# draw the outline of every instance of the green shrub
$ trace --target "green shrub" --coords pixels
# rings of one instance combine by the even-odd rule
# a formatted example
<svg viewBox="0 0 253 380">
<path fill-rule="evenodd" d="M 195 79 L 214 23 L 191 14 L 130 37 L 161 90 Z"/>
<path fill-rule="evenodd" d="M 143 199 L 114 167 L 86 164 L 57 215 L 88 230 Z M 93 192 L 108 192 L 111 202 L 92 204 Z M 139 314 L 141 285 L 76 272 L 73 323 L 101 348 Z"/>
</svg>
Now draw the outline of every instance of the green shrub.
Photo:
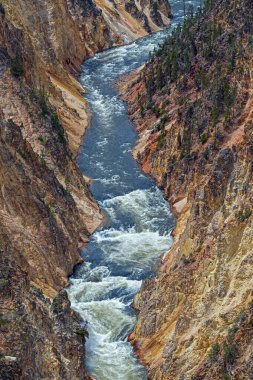
<svg viewBox="0 0 253 380">
<path fill-rule="evenodd" d="M 31 101 L 35 101 L 37 98 L 35 93 L 34 90 L 31 90 L 29 93 L 29 98 Z"/>
<path fill-rule="evenodd" d="M 82 337 L 83 338 L 88 337 L 88 332 L 83 328 L 80 329 L 75 331 L 75 332 L 77 335 Z"/>
<path fill-rule="evenodd" d="M 45 146 L 47 142 L 47 140 L 45 136 L 39 136 L 39 140 L 41 143 L 41 144 Z"/>
<path fill-rule="evenodd" d="M 48 98 L 44 88 L 41 88 L 39 91 L 37 98 L 37 103 L 41 110 L 41 115 L 43 116 L 47 116 L 45 115 L 49 114 L 50 109 L 48 103 Z"/>
<path fill-rule="evenodd" d="M 235 213 L 235 215 L 236 219 L 240 222 L 244 222 L 246 220 L 252 215 L 252 211 L 248 209 L 246 210 L 241 210 Z"/>
<path fill-rule="evenodd" d="M 4 319 L 5 318 L 0 317 L 0 328 L 8 326 L 8 325 L 10 322 L 9 321 Z"/>
<path fill-rule="evenodd" d="M 51 121 L 52 127 L 57 128 L 59 128 L 61 125 L 59 118 L 56 112 L 52 113 L 51 117 Z"/>
<path fill-rule="evenodd" d="M 61 126 L 61 128 L 58 133 L 59 142 L 62 144 L 64 144 L 66 141 L 66 136 L 65 131 Z"/>
<path fill-rule="evenodd" d="M 208 159 L 209 155 L 209 150 L 207 147 L 203 153 L 203 157 L 206 159 Z"/>
<path fill-rule="evenodd" d="M 159 117 L 160 115 L 160 109 L 158 107 L 154 106 L 152 108 L 152 113 L 154 113 L 156 117 Z"/>
<path fill-rule="evenodd" d="M 21 59 L 22 58 L 18 55 L 16 55 L 15 59 L 12 60 L 11 65 L 11 73 L 14 77 L 19 78 L 24 75 L 24 71 Z"/>
<path fill-rule="evenodd" d="M 170 103 L 170 99 L 166 99 L 163 104 L 164 107 L 168 106 Z"/>
<path fill-rule="evenodd" d="M 231 335 L 229 335 L 226 340 L 225 344 L 224 345 L 224 360 L 225 364 L 228 364 L 233 365 L 235 361 L 237 354 L 237 348 L 233 340 L 233 336 Z"/>
<path fill-rule="evenodd" d="M 157 148 L 158 150 L 162 148 L 164 143 L 164 139 L 166 135 L 166 133 L 164 127 L 163 127 L 160 134 L 159 135 L 157 139 Z"/>
<path fill-rule="evenodd" d="M 218 355 L 220 351 L 220 347 L 218 343 L 217 343 L 213 344 L 213 345 L 209 354 L 209 357 L 212 363 L 216 362 L 218 358 Z"/>
<path fill-rule="evenodd" d="M 202 133 L 200 137 L 200 140 L 202 144 L 205 144 L 207 142 L 208 138 L 208 137 L 207 133 Z"/>
</svg>

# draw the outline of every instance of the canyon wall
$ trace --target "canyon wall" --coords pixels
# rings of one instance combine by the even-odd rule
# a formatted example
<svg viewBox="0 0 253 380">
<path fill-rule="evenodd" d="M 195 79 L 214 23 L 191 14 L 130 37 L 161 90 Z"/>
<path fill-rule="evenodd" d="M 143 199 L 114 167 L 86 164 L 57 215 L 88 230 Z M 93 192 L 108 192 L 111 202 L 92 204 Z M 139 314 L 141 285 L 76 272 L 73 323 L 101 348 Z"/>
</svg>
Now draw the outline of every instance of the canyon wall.
<svg viewBox="0 0 253 380">
<path fill-rule="evenodd" d="M 70 308 L 66 293 L 60 290 L 68 284 L 68 277 L 72 272 L 75 265 L 81 262 L 79 248 L 88 241 L 90 235 L 101 223 L 103 218 L 97 204 L 91 197 L 88 187 L 88 180 L 83 177 L 74 160 L 77 153 L 84 133 L 89 124 L 88 103 L 81 97 L 84 90 L 75 78 L 83 60 L 104 49 L 133 40 L 169 23 L 170 10 L 165 1 L 158 1 L 156 6 L 147 1 L 140 3 L 128 2 L 124 8 L 121 2 L 82 0 L 39 1 L 27 0 L 1 0 L 0 5 L 0 263 L 0 291 L 1 295 L 0 334 L 0 379 L 83 379 L 87 377 L 84 368 L 84 343 L 86 331 L 79 318 Z"/>
<path fill-rule="evenodd" d="M 29 0 L 16 0 L 11 2 L 4 0 L 2 2 L 0 43 L 12 59 L 18 59 L 24 70 L 26 81 L 34 87 L 39 88 L 44 85 L 50 97 L 50 101 L 57 109 L 59 116 L 68 135 L 71 151 L 76 154 L 78 150 L 82 137 L 89 124 L 86 101 L 79 96 L 84 90 L 73 76 L 79 72 L 80 63 L 95 53 L 116 45 L 130 42 L 151 32 L 159 30 L 170 23 L 171 13 L 167 0 L 136 2 L 132 0 L 127 2 L 103 0 L 96 1 L 88 0 L 62 0 L 57 2 L 48 0 L 37 2 Z"/>
<path fill-rule="evenodd" d="M 155 380 L 252 379 L 253 367 L 253 268 L 252 263 L 253 241 L 252 224 L 253 154 L 252 143 L 253 133 L 252 60 L 253 6 L 251 1 L 221 0 L 217 1 L 206 1 L 204 7 L 195 17 L 189 16 L 182 28 L 178 28 L 142 69 L 128 77 L 121 86 L 123 96 L 129 105 L 129 113 L 137 128 L 139 138 L 134 154 L 145 172 L 151 174 L 165 193 L 177 220 L 172 249 L 161 259 L 161 267 L 157 276 L 145 282 L 135 300 L 135 306 L 139 314 L 136 328 L 130 339 L 136 348 L 142 362 L 148 366 L 150 378 Z"/>
</svg>

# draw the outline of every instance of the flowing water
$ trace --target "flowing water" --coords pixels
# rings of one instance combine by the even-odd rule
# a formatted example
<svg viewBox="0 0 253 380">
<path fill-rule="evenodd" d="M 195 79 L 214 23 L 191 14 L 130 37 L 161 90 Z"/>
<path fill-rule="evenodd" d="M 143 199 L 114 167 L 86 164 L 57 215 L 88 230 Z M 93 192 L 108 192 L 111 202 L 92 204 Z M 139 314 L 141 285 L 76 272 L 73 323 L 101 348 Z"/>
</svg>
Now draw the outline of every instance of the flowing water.
<svg viewBox="0 0 253 380">
<path fill-rule="evenodd" d="M 137 138 L 136 133 L 127 116 L 125 107 L 113 85 L 122 75 L 132 71 L 147 61 L 150 52 L 171 32 L 171 28 L 126 46 L 115 48 L 99 54 L 85 62 L 82 68 L 81 82 L 87 90 L 86 97 L 93 113 L 91 127 L 86 134 L 78 160 L 82 172 L 94 179 L 91 188 L 93 195 L 108 216 L 105 225 L 93 235 L 89 244 L 83 249 L 82 254 L 85 261 L 75 272 L 70 281 L 68 292 L 73 308 L 77 310 L 87 324 L 89 336 L 86 343 L 87 371 L 98 380 L 140 380 L 147 379 L 146 371 L 136 358 L 132 348 L 126 339 L 135 326 L 136 318 L 132 305 L 134 296 L 141 286 L 141 281 L 151 275 L 154 269 L 154 265 L 162 254 L 168 250 L 171 244 L 171 231 L 174 222 L 167 203 L 152 179 L 142 174 L 136 162 L 132 159 L 131 152 Z M 172 28 L 183 20 L 183 1 L 171 1 L 174 16 Z M 196 7 L 201 0 L 192 2 Z"/>
</svg>

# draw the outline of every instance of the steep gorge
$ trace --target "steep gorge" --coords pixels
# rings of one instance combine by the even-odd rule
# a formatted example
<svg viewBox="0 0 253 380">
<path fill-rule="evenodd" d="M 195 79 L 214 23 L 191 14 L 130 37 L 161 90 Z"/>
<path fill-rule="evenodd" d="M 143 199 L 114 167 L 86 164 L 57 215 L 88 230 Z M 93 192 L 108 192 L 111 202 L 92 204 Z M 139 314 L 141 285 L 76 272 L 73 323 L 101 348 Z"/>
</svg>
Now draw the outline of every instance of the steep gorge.
<svg viewBox="0 0 253 380">
<path fill-rule="evenodd" d="M 86 102 L 81 95 L 84 90 L 75 78 L 83 60 L 96 52 L 134 39 L 169 24 L 170 9 L 166 1 L 136 3 L 128 1 L 125 7 L 120 3 L 101 1 L 96 2 L 79 0 L 46 1 L 16 0 L 11 2 L 3 0 L 0 5 L 0 197 L 0 246 L 1 258 L 0 281 L 1 304 L 0 327 L 0 379 L 32 378 L 77 379 L 87 378 L 84 368 L 84 342 L 86 331 L 81 327 L 78 315 L 71 310 L 65 291 L 60 290 L 68 284 L 68 277 L 77 263 L 82 262 L 77 249 L 87 242 L 90 235 L 103 220 L 98 205 L 91 197 L 88 187 L 88 179 L 84 178 L 74 160 L 79 148 L 82 137 L 89 124 L 89 115 Z"/>
<path fill-rule="evenodd" d="M 187 18 L 183 28 L 178 28 L 157 51 L 144 68 L 127 78 L 120 89 L 129 106 L 129 113 L 136 125 L 140 137 L 134 153 L 145 172 L 151 174 L 164 191 L 177 218 L 177 224 L 173 233 L 174 243 L 169 253 L 162 258 L 162 265 L 156 277 L 145 282 L 135 301 L 135 306 L 139 313 L 138 322 L 131 339 L 137 349 L 142 362 L 148 366 L 151 379 L 189 379 L 193 380 L 210 379 L 252 379 L 253 367 L 252 320 L 252 250 L 253 246 L 252 225 L 252 139 L 253 135 L 252 92 L 252 28 L 253 10 L 251 1 L 221 0 L 217 2 L 209 0 L 198 14 Z"/>
</svg>

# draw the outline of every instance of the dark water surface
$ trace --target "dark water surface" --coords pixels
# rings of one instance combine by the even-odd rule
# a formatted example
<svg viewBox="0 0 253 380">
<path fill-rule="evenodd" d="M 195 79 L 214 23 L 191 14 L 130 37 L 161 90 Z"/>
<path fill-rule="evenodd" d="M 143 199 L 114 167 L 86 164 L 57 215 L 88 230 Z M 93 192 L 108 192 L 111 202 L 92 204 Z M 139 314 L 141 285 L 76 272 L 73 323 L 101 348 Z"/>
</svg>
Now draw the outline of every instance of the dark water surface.
<svg viewBox="0 0 253 380">
<path fill-rule="evenodd" d="M 141 286 L 141 281 L 151 275 L 152 266 L 159 257 L 169 249 L 172 241 L 170 235 L 174 222 L 167 203 L 152 179 L 142 174 L 136 162 L 132 159 L 131 152 L 137 138 L 134 128 L 128 118 L 125 107 L 114 87 L 115 82 L 123 75 L 135 69 L 147 61 L 149 54 L 171 31 L 183 18 L 183 1 L 171 1 L 174 17 L 171 28 L 138 41 L 129 45 L 109 50 L 98 54 L 84 63 L 80 80 L 87 90 L 86 98 L 93 113 L 92 125 L 86 134 L 78 160 L 78 164 L 84 174 L 93 178 L 92 193 L 108 215 L 108 219 L 105 226 L 94 234 L 82 253 L 85 263 L 77 269 L 71 280 L 68 291 L 72 306 L 88 323 L 89 338 L 86 343 L 87 357 L 87 370 L 98 380 L 140 380 L 147 379 L 146 370 L 139 364 L 127 339 L 128 334 L 133 330 L 136 320 L 132 305 L 134 296 Z M 200 4 L 200 0 L 186 3 L 196 5 Z"/>
</svg>

